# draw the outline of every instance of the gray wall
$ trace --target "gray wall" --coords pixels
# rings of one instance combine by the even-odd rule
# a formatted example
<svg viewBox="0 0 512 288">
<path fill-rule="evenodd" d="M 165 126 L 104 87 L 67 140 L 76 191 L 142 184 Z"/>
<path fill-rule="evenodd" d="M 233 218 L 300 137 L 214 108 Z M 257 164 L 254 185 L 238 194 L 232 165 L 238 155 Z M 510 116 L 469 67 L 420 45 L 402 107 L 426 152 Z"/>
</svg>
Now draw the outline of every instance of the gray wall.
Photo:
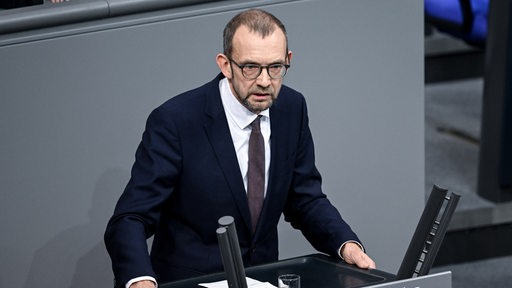
<svg viewBox="0 0 512 288">
<path fill-rule="evenodd" d="M 155 107 L 170 97 L 212 79 L 218 71 L 214 61 L 221 48 L 221 32 L 225 23 L 240 9 L 254 5 L 259 5 L 280 17 L 287 25 L 293 57 L 292 67 L 284 82 L 305 93 L 309 105 L 312 130 L 316 145 L 317 164 L 324 177 L 324 190 L 363 240 L 369 252 L 382 270 L 396 272 L 420 215 L 424 202 L 423 35 L 423 2 L 419 0 L 329 0 L 305 1 L 254 1 L 250 4 L 239 1 L 162 11 L 0 36 L 0 215 L 2 236 L 0 242 L 0 287 L 109 287 L 112 282 L 109 260 L 102 241 L 104 227 L 126 182 L 147 115 Z M 312 249 L 298 233 L 285 224 L 281 226 L 281 259 L 311 253 Z"/>
</svg>

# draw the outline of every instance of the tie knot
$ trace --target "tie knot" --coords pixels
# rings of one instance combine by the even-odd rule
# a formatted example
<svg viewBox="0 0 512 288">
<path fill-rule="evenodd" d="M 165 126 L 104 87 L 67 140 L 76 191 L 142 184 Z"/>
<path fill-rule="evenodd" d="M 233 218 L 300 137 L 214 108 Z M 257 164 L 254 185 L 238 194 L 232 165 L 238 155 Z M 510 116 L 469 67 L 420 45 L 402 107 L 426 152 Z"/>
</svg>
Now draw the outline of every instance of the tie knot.
<svg viewBox="0 0 512 288">
<path fill-rule="evenodd" d="M 258 115 L 256 119 L 250 124 L 252 130 L 256 132 L 260 131 L 260 120 L 262 116 L 260 115 Z"/>
</svg>

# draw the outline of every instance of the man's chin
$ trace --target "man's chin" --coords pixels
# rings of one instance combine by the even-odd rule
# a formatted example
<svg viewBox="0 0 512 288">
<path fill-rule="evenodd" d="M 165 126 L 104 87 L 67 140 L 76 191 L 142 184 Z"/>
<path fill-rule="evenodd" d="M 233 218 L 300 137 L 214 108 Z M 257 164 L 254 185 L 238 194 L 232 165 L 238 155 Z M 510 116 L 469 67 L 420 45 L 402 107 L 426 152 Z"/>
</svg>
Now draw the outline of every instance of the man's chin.
<svg viewBox="0 0 512 288">
<path fill-rule="evenodd" d="M 255 102 L 257 103 L 251 102 L 247 104 L 249 105 L 245 105 L 251 112 L 255 113 L 259 113 L 271 107 L 273 102 L 271 100 L 270 102 L 266 101 L 267 102 Z"/>
</svg>

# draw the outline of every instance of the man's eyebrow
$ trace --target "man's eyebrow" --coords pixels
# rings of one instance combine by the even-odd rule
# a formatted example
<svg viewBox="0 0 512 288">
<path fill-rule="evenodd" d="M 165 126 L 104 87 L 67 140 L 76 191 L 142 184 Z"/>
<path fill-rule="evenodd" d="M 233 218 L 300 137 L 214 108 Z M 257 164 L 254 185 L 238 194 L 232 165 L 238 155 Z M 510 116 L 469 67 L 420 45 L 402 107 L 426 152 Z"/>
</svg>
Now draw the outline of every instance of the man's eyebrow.
<svg viewBox="0 0 512 288">
<path fill-rule="evenodd" d="M 266 66 L 280 64 L 284 64 L 286 63 L 286 59 L 282 60 L 277 60 L 266 65 L 264 65 L 260 63 L 250 60 L 245 61 L 241 61 L 240 65 L 251 65 Z"/>
</svg>

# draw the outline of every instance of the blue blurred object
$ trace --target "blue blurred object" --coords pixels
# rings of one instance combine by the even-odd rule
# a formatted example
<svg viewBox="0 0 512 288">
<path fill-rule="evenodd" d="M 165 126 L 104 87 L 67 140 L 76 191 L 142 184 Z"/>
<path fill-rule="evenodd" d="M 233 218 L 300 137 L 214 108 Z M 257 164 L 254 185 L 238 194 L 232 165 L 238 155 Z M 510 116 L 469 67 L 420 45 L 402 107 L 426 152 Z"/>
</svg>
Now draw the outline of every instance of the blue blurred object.
<svg viewBox="0 0 512 288">
<path fill-rule="evenodd" d="M 427 22 L 435 27 L 440 31 L 462 39 L 472 45 L 484 47 L 487 34 L 487 21 L 489 6 L 489 0 L 424 0 L 425 10 L 425 18 Z"/>
</svg>

